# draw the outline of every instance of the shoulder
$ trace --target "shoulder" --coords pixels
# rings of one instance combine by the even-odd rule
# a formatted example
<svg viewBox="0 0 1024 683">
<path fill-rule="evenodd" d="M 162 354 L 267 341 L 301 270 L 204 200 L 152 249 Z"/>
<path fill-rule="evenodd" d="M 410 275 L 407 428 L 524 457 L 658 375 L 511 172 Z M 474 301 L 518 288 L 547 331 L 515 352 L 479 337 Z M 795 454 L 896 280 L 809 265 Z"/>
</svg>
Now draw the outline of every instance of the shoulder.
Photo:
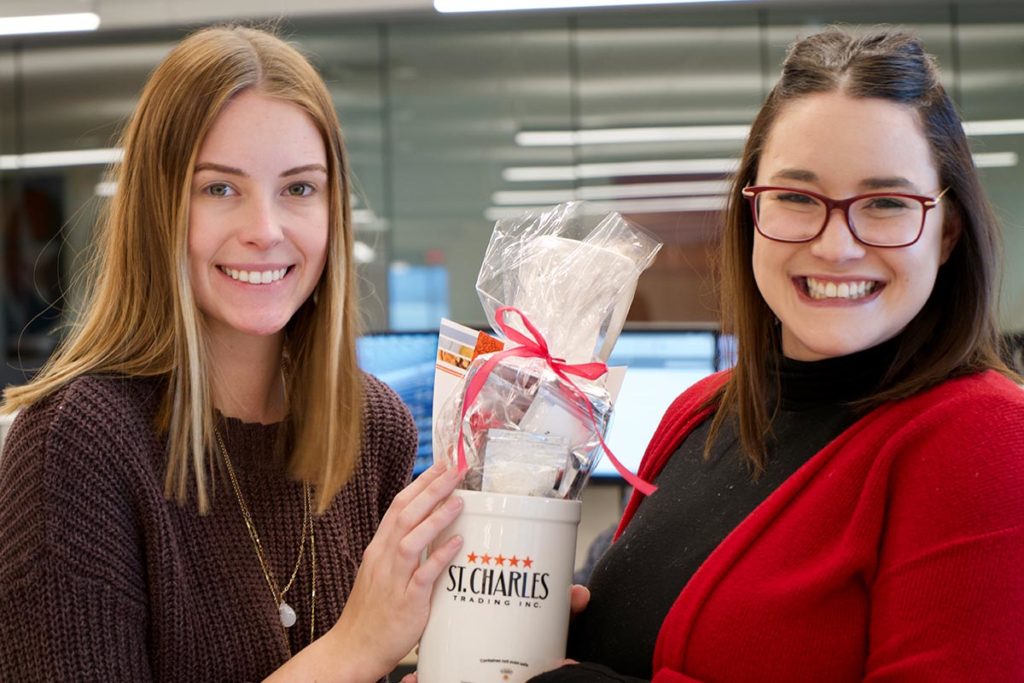
<svg viewBox="0 0 1024 683">
<path fill-rule="evenodd" d="M 9 436 L 12 448 L 27 441 L 38 446 L 49 444 L 61 453 L 65 447 L 89 448 L 114 449 L 121 445 L 133 444 L 152 433 L 151 423 L 162 397 L 163 385 L 159 380 L 115 377 L 83 376 L 73 380 L 48 396 L 22 411 L 13 424 Z"/>
<path fill-rule="evenodd" d="M 6 439 L 0 470 L 0 556 L 17 565 L 37 564 L 42 554 L 80 576 L 102 575 L 111 556 L 103 553 L 116 546 L 121 554 L 135 536 L 135 502 L 147 490 L 159 496 L 160 478 L 149 457 L 157 441 L 146 415 L 154 385 L 151 381 L 114 378 L 81 377 L 20 412 Z"/>
<path fill-rule="evenodd" d="M 927 521 L 930 528 L 955 529 L 966 536 L 983 534 L 1019 525 L 1024 518 L 1024 390 L 994 371 L 950 380 L 920 394 L 877 410 L 877 420 L 869 421 L 861 435 L 869 438 L 852 440 L 850 445 L 863 444 L 872 449 L 879 465 L 886 473 L 888 495 L 892 506 L 906 511 L 907 523 L 913 520 Z"/>
<path fill-rule="evenodd" d="M 970 444 L 975 448 L 1000 444 L 1005 448 L 1020 454 L 1024 446 L 1024 389 L 994 371 L 987 371 L 977 374 L 951 379 L 909 398 L 897 402 L 878 410 L 888 421 L 902 425 L 895 433 L 904 437 L 924 438 L 932 440 L 939 436 Z"/>
</svg>

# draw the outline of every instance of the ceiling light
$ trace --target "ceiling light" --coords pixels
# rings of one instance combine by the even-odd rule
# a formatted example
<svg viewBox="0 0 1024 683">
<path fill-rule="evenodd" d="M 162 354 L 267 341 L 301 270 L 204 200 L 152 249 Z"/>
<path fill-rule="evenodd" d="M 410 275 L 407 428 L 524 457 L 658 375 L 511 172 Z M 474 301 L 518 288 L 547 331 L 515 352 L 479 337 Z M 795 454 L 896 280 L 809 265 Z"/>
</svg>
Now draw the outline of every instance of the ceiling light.
<svg viewBox="0 0 1024 683">
<path fill-rule="evenodd" d="M 510 167 L 502 170 L 503 179 L 510 182 L 526 182 L 564 180 L 574 180 L 588 178 L 607 178 L 631 176 L 703 174 L 733 174 L 738 164 L 738 158 L 712 158 L 710 159 L 694 159 L 593 163 L 587 163 L 569 166 Z"/>
<path fill-rule="evenodd" d="M 100 18 L 96 13 L 83 13 L 55 14 L 44 15 L 0 17 L 0 35 L 15 35 L 47 33 L 97 30 L 100 23 Z"/>
<path fill-rule="evenodd" d="M 0 155 L 0 170 L 10 170 L 88 165 L 103 165 L 120 162 L 123 157 L 123 151 L 119 148 L 99 148 L 92 149 L 61 151 Z"/>
<path fill-rule="evenodd" d="M 748 136 L 750 127 L 746 125 L 627 127 L 578 130 L 555 130 L 521 131 L 515 135 L 515 143 L 522 147 L 541 146 L 564 146 L 708 141 L 744 141 Z M 978 136 L 1024 134 L 1024 119 L 1009 119 L 1005 120 L 963 121 L 963 129 L 967 135 Z"/>
<path fill-rule="evenodd" d="M 524 131 L 516 134 L 515 141 L 518 146 L 560 146 L 643 143 L 648 142 L 709 141 L 745 141 L 751 128 L 747 125 L 711 125 L 702 126 L 644 127 L 595 129 L 575 131 Z"/>
<path fill-rule="evenodd" d="M 963 128 L 966 134 L 974 136 L 1024 134 L 1024 119 L 1013 119 L 1009 120 L 995 120 L 963 122 Z"/>
<path fill-rule="evenodd" d="M 1019 161 L 1018 153 L 1012 152 L 994 152 L 992 153 L 977 153 L 972 155 L 976 167 L 981 168 L 988 168 L 1011 167 L 1018 165 Z"/>
<path fill-rule="evenodd" d="M 437 11 L 444 13 L 467 12 L 479 12 L 509 10 L 562 9 L 575 8 L 629 6 L 636 5 L 654 5 L 685 4 L 697 2 L 723 2 L 731 0 L 434 0 L 434 6 Z"/>
<path fill-rule="evenodd" d="M 655 183 L 636 183 L 605 185 L 593 185 L 557 190 L 500 191 L 492 194 L 491 203 L 498 205 L 516 205 L 555 204 L 576 199 L 589 200 L 603 200 L 612 199 L 719 195 L 729 192 L 731 182 L 724 180 L 690 181 Z"/>
<path fill-rule="evenodd" d="M 116 181 L 106 180 L 97 183 L 94 188 L 94 195 L 101 197 L 110 197 L 114 196 L 118 185 Z"/>
</svg>

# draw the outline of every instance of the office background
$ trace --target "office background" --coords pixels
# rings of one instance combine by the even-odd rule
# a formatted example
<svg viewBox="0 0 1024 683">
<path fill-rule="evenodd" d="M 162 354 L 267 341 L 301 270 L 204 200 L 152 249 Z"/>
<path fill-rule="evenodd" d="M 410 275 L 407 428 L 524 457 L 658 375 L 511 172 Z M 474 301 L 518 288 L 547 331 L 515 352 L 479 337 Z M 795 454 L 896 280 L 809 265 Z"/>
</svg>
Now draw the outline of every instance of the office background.
<svg viewBox="0 0 1024 683">
<path fill-rule="evenodd" d="M 364 322 L 367 331 L 430 329 L 443 315 L 474 326 L 486 323 L 473 284 L 495 219 L 527 208 L 584 198 L 595 213 L 616 210 L 659 236 L 666 245 L 639 285 L 630 320 L 632 327 L 716 327 L 718 318 L 711 261 L 727 185 L 747 127 L 778 74 L 787 43 L 834 22 L 860 29 L 882 23 L 903 26 L 919 34 L 943 67 L 945 82 L 964 115 L 986 186 L 1004 223 L 1007 264 L 1000 322 L 1008 334 L 1024 328 L 1024 40 L 1024 1 L 734 2 L 596 11 L 437 15 L 426 0 L 296 0 L 275 24 L 319 66 L 331 89 L 345 132 L 357 188 L 355 220 Z M 210 3 L 193 0 L 0 0 L 0 15 L 95 10 L 102 18 L 98 32 L 0 38 L 0 187 L 3 383 L 17 382 L 46 357 L 82 299 L 81 279 L 98 213 L 112 190 L 106 170 L 121 126 L 130 114 L 148 74 L 179 38 L 198 26 L 220 20 L 261 21 L 274 17 L 279 5 L 262 0 Z M 620 489 L 593 490 L 581 533 L 581 546 L 617 518 Z"/>
<path fill-rule="evenodd" d="M 1004 224 L 1008 266 L 1003 289 L 1002 325 L 1007 332 L 1024 329 L 1024 219 L 1024 6 L 1022 2 L 759 3 L 739 2 L 627 10 L 437 15 L 425 1 L 302 3 L 277 25 L 323 70 L 344 126 L 358 190 L 356 220 L 365 325 L 368 330 L 431 328 L 442 314 L 470 324 L 484 322 L 473 284 L 495 218 L 573 198 L 590 200 L 593 212 L 616 210 L 660 236 L 666 246 L 640 284 L 630 320 L 655 324 L 717 322 L 710 257 L 730 169 L 741 149 L 743 132 L 773 83 L 787 43 L 834 21 L 861 28 L 882 22 L 904 26 L 920 34 L 944 68 L 946 83 L 968 121 L 979 166 Z M 176 40 L 200 23 L 228 15 L 243 20 L 260 19 L 260 3 L 217 3 L 217 15 L 201 14 L 199 2 L 31 2 L 31 8 L 97 8 L 103 21 L 98 32 L 0 38 L 0 216 L 3 228 L 4 346 L 7 357 L 44 357 L 57 337 L 50 331 L 69 316 L 81 293 L 77 278 L 97 215 L 111 189 L 102 163 L 41 155 L 52 152 L 110 152 L 148 74 Z M 646 128 L 630 142 L 603 142 L 590 136 Z M 0 2 L 0 14 L 10 14 L 18 2 Z M 562 133 L 561 139 L 549 140 L 535 133 Z"/>
</svg>

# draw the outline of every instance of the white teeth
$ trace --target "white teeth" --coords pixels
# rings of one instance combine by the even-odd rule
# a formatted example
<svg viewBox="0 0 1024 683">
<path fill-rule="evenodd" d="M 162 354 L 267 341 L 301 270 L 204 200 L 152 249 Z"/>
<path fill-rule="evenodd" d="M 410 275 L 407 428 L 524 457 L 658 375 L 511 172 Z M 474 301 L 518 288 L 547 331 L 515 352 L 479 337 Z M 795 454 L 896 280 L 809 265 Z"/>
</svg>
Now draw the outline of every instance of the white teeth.
<svg viewBox="0 0 1024 683">
<path fill-rule="evenodd" d="M 821 281 L 807 276 L 805 280 L 807 293 L 811 298 L 816 300 L 837 298 L 850 300 L 862 298 L 872 293 L 877 287 L 879 283 L 875 281 L 862 281 L 837 283 Z"/>
<path fill-rule="evenodd" d="M 273 270 L 259 271 L 249 271 L 220 267 L 221 271 L 225 273 L 235 280 L 242 282 L 253 284 L 270 284 L 283 278 L 287 272 L 287 268 Z"/>
</svg>

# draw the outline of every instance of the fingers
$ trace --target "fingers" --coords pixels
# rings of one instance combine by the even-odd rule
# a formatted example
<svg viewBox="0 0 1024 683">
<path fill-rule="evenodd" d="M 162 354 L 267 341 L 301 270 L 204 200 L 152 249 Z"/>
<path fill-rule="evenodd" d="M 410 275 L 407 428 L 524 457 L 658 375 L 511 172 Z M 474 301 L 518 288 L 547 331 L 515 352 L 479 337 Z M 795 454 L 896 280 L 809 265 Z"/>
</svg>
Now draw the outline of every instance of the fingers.
<svg viewBox="0 0 1024 683">
<path fill-rule="evenodd" d="M 421 524 L 435 509 L 441 501 L 450 496 L 462 478 L 457 471 L 453 469 L 445 472 L 436 478 L 415 497 L 405 503 L 404 507 L 399 510 L 396 521 L 400 530 L 403 535 Z"/>
<path fill-rule="evenodd" d="M 413 590 L 421 593 L 425 591 L 429 593 L 438 577 L 452 561 L 463 545 L 463 538 L 458 535 L 448 539 L 445 543 L 435 550 L 430 555 L 413 574 L 410 584 Z"/>
<path fill-rule="evenodd" d="M 573 616 L 583 611 L 589 602 L 591 596 L 588 588 L 582 585 L 574 584 L 571 589 L 570 602 L 570 611 Z"/>
<path fill-rule="evenodd" d="M 438 539 L 438 535 L 447 527 L 455 521 L 463 507 L 463 500 L 458 497 L 452 496 L 436 507 L 427 517 L 414 528 L 406 533 L 399 543 L 399 550 L 404 558 L 418 560 L 422 552 L 428 545 L 436 540 L 441 541 L 446 539 Z"/>
<path fill-rule="evenodd" d="M 441 476 L 445 474 L 448 470 L 443 462 L 436 462 L 418 476 L 396 496 L 393 502 L 392 507 L 398 506 L 403 507 L 411 500 L 417 496 L 432 483 Z"/>
</svg>

